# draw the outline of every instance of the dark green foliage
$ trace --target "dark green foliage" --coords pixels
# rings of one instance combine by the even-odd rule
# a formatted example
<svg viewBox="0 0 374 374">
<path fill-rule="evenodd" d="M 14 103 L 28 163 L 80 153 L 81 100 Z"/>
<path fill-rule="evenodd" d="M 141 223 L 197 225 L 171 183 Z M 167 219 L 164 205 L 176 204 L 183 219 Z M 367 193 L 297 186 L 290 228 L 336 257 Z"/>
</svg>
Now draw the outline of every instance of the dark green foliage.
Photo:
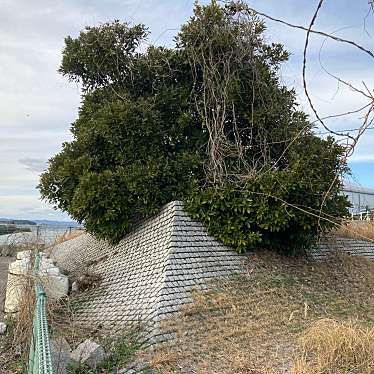
<svg viewBox="0 0 374 374">
<path fill-rule="evenodd" d="M 97 27 L 86 27 L 85 31 L 80 34 L 79 38 L 74 39 L 69 36 L 65 39 L 65 48 L 61 65 L 59 71 L 73 81 L 81 81 L 86 90 L 105 86 L 113 83 L 117 84 L 130 78 L 131 72 L 131 63 L 136 50 L 140 43 L 147 35 L 147 31 L 143 25 L 138 25 L 131 27 L 118 21 L 111 23 L 107 23 Z"/>
<path fill-rule="evenodd" d="M 292 254 L 296 254 L 308 249 L 312 245 L 320 230 L 326 230 L 333 225 L 337 212 L 346 213 L 347 202 L 345 197 L 340 195 L 338 185 L 334 185 L 325 203 L 321 220 L 319 208 L 323 201 L 325 193 L 331 186 L 331 182 L 334 177 L 334 169 L 338 165 L 336 161 L 340 148 L 335 146 L 332 140 L 324 141 L 310 136 L 310 142 L 322 143 L 318 146 L 320 152 L 318 157 L 314 160 L 306 160 L 298 159 L 293 165 L 293 169 L 281 170 L 270 170 L 265 172 L 257 178 L 235 184 L 230 183 L 222 186 L 212 186 L 203 190 L 196 188 L 194 193 L 187 199 L 186 205 L 193 217 L 206 223 L 210 232 L 223 242 L 234 247 L 240 252 L 259 245 Z M 304 146 L 313 147 L 305 139 Z"/>
<path fill-rule="evenodd" d="M 72 130 L 75 138 L 73 142 L 64 144 L 63 151 L 51 161 L 49 171 L 41 177 L 41 193 L 61 209 L 67 211 L 78 221 L 84 221 L 86 229 L 101 237 L 116 241 L 129 229 L 132 223 L 157 211 L 160 206 L 174 199 L 183 198 L 193 179 L 203 177 L 202 162 L 204 150 L 204 135 L 199 124 L 192 126 L 194 119 L 188 105 L 189 93 L 183 85 L 174 87 L 167 85 L 156 77 L 152 88 L 148 86 L 147 80 L 142 81 L 143 74 L 138 77 L 139 92 L 132 94 L 123 90 L 120 94 L 127 98 L 123 100 L 115 92 L 99 89 L 86 94 L 79 118 L 73 125 Z M 165 57 L 169 55 L 168 51 L 152 49 L 148 54 L 159 66 L 160 72 Z M 144 56 L 137 62 L 139 69 L 144 67 Z M 129 90 L 138 90 L 135 83 Z M 169 82 L 174 77 L 166 77 Z"/>
<path fill-rule="evenodd" d="M 150 46 L 142 52 L 137 48 L 148 33 L 142 25 L 132 27 L 116 22 L 86 29 L 75 39 L 67 37 L 60 71 L 70 79 L 81 83 L 84 91 L 79 117 L 72 126 L 73 142 L 63 144 L 63 151 L 50 160 L 49 170 L 43 174 L 39 188 L 43 197 L 85 225 L 87 230 L 102 238 L 118 241 L 137 221 L 154 213 L 164 204 L 175 199 L 183 199 L 190 214 L 205 223 L 212 234 L 240 251 L 261 244 L 293 253 L 309 246 L 319 232 L 332 226 L 329 220 L 346 214 L 347 200 L 340 196 L 340 179 L 336 177 L 347 169 L 341 157 L 344 150 L 331 139 L 323 140 L 313 135 L 312 126 L 305 114 L 298 110 L 294 92 L 281 85 L 278 76 L 279 65 L 289 57 L 280 44 L 266 44 L 261 36 L 266 26 L 253 15 L 244 15 L 240 6 L 219 7 L 214 1 L 208 6 L 196 6 L 194 16 L 184 25 L 176 39 L 176 49 Z M 218 122 L 222 118 L 218 148 L 212 151 L 210 131 Z M 212 166 L 218 160 L 222 168 L 212 172 Z M 318 220 L 321 204 L 324 217 Z"/>
</svg>

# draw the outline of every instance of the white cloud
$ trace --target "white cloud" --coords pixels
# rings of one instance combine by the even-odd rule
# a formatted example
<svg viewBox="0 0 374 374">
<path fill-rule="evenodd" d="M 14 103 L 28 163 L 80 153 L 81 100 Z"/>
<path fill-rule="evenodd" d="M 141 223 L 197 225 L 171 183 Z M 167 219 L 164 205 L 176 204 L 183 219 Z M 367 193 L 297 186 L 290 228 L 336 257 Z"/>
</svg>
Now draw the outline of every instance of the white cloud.
<svg viewBox="0 0 374 374">
<path fill-rule="evenodd" d="M 33 172 L 42 172 L 47 169 L 47 164 L 46 160 L 42 159 L 30 158 L 26 158 L 24 159 L 20 159 L 19 162 L 21 164 L 25 166 L 26 166 L 27 169 Z"/>
<path fill-rule="evenodd" d="M 1 208 L 0 213 L 0 217 L 15 217 L 21 219 L 45 219 L 70 220 L 69 216 L 60 212 L 53 210 L 52 207 L 44 203 L 42 204 L 37 196 L 29 195 L 18 195 L 14 195 L 0 196 L 0 204 Z"/>
</svg>

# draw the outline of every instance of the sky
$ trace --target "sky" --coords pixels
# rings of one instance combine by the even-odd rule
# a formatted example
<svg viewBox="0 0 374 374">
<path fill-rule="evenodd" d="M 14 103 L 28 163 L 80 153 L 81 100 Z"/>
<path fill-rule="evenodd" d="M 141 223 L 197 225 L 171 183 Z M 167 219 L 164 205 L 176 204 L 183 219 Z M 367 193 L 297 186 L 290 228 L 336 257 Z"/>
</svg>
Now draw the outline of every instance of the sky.
<svg viewBox="0 0 374 374">
<path fill-rule="evenodd" d="M 152 44 L 173 46 L 173 38 L 182 24 L 192 15 L 193 0 L 0 0 L 0 217 L 9 217 L 21 219 L 42 219 L 65 220 L 70 218 L 64 213 L 56 210 L 41 200 L 36 188 L 40 173 L 47 168 L 47 160 L 59 151 L 63 142 L 71 140 L 69 129 L 72 122 L 76 119 L 80 101 L 80 87 L 76 84 L 70 83 L 57 73 L 66 35 L 76 37 L 83 28 L 116 19 L 134 24 L 143 23 L 152 31 L 147 41 Z M 373 93 L 374 86 L 373 59 L 352 47 L 312 35 L 307 59 L 307 78 L 311 98 L 322 117 L 357 109 L 367 103 L 360 95 L 336 81 L 328 72 L 363 89 L 362 80 Z M 329 33 L 356 41 L 370 50 L 374 50 L 374 13 L 369 11 L 368 0 L 325 0 L 315 27 Z M 282 42 L 291 55 L 289 61 L 282 66 L 280 73 L 283 84 L 295 88 L 301 108 L 311 115 L 311 120 L 315 119 L 307 103 L 302 84 L 302 57 L 305 33 L 271 21 L 266 21 L 267 29 L 265 37 L 270 42 Z M 295 24 L 305 25 L 309 23 L 318 0 L 246 0 L 249 5 L 276 18 L 280 18 Z M 374 187 L 374 128 L 364 134 L 349 161 L 352 171 L 352 179 L 361 186 Z M 334 130 L 356 128 L 362 121 L 363 112 L 330 120 L 326 123 Z M 316 128 L 322 137 L 324 129 Z"/>
</svg>

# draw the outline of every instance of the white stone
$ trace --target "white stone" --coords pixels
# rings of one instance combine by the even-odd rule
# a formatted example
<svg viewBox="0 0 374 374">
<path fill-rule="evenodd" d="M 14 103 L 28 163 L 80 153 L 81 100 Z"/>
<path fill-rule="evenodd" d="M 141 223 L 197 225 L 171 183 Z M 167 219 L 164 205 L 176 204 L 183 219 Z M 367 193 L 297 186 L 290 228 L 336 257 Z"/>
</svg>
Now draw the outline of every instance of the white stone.
<svg viewBox="0 0 374 374">
<path fill-rule="evenodd" d="M 71 359 L 79 363 L 84 363 L 94 369 L 102 362 L 105 357 L 105 352 L 102 346 L 91 340 L 88 339 L 78 345 L 78 346 L 71 354 Z"/>
<path fill-rule="evenodd" d="M 4 309 L 6 313 L 16 313 L 18 310 L 19 301 L 23 294 L 26 284 L 27 277 L 32 274 L 31 251 L 25 251 L 17 253 L 17 260 L 9 264 L 8 281 L 6 291 L 5 305 Z M 61 274 L 58 268 L 54 265 L 53 260 L 45 257 L 42 257 L 38 276 L 44 284 L 47 296 L 55 299 L 59 299 L 67 295 L 69 290 L 69 284 L 68 277 Z"/>
<path fill-rule="evenodd" d="M 47 275 L 52 276 L 57 276 L 61 275 L 59 269 L 56 267 L 52 267 L 48 269 L 47 270 Z"/>
<path fill-rule="evenodd" d="M 40 263 L 39 268 L 39 272 L 43 273 L 47 273 L 51 269 L 57 269 L 57 272 L 59 272 L 58 268 L 51 262 L 50 261 L 46 261 L 42 260 Z"/>
<path fill-rule="evenodd" d="M 9 264 L 8 278 L 6 290 L 6 295 L 5 299 L 4 308 L 5 313 L 15 313 L 18 311 L 19 301 L 24 294 L 26 285 L 27 277 L 32 271 L 31 267 L 30 256 L 31 251 L 18 252 L 17 257 L 21 258 Z"/>
<path fill-rule="evenodd" d="M 9 273 L 16 275 L 23 275 L 30 271 L 31 269 L 30 259 L 24 258 L 23 259 L 17 260 L 9 264 Z"/>
<path fill-rule="evenodd" d="M 69 290 L 69 281 L 67 276 L 61 274 L 57 276 L 46 275 L 48 276 L 42 276 L 41 280 L 45 289 L 48 298 L 49 297 L 55 299 L 59 299 L 67 295 Z"/>
<path fill-rule="evenodd" d="M 44 266 L 42 269 L 41 267 L 39 272 L 41 276 L 59 276 L 60 274 L 60 272 L 58 268 L 52 265 L 48 266 Z"/>
<path fill-rule="evenodd" d="M 74 281 L 71 286 L 71 291 L 73 292 L 77 292 L 79 288 L 78 282 L 76 281 Z"/>
<path fill-rule="evenodd" d="M 55 265 L 55 261 L 52 259 L 47 257 L 43 254 L 41 261 L 41 263 L 48 263 L 52 265 Z"/>
<path fill-rule="evenodd" d="M 8 273 L 8 280 L 6 290 L 6 294 L 5 298 L 4 309 L 5 313 L 17 313 L 19 305 L 19 301 L 21 298 L 23 296 L 26 284 L 26 277 L 22 275 L 16 274 Z"/>
<path fill-rule="evenodd" d="M 7 329 L 7 325 L 5 323 L 1 322 L 0 323 L 0 335 L 4 335 L 5 334 Z"/>
<path fill-rule="evenodd" d="M 29 260 L 31 256 L 31 250 L 26 250 L 28 251 L 23 251 L 17 252 L 16 259 L 18 260 L 27 259 Z"/>
</svg>

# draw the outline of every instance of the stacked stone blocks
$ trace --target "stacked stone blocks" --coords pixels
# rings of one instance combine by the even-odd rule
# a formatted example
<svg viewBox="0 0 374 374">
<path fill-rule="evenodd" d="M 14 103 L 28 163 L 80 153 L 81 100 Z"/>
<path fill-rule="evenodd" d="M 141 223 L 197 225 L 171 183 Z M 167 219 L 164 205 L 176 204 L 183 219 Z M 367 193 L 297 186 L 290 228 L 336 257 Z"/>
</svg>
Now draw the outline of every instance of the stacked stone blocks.
<svg viewBox="0 0 374 374">
<path fill-rule="evenodd" d="M 69 273 L 84 271 L 91 271 L 101 276 L 102 280 L 99 286 L 82 298 L 77 316 L 82 323 L 89 324 L 95 323 L 107 327 L 126 327 L 130 323 L 147 323 L 154 324 L 180 309 L 185 304 L 191 302 L 191 290 L 196 287 L 201 287 L 216 277 L 228 276 L 241 270 L 242 257 L 207 234 L 202 224 L 194 221 L 184 212 L 182 202 L 175 201 L 167 205 L 155 216 L 141 223 L 117 245 L 113 246 L 104 241 L 97 240 L 86 234 L 58 245 L 52 248 L 51 255 L 62 269 Z"/>
</svg>

